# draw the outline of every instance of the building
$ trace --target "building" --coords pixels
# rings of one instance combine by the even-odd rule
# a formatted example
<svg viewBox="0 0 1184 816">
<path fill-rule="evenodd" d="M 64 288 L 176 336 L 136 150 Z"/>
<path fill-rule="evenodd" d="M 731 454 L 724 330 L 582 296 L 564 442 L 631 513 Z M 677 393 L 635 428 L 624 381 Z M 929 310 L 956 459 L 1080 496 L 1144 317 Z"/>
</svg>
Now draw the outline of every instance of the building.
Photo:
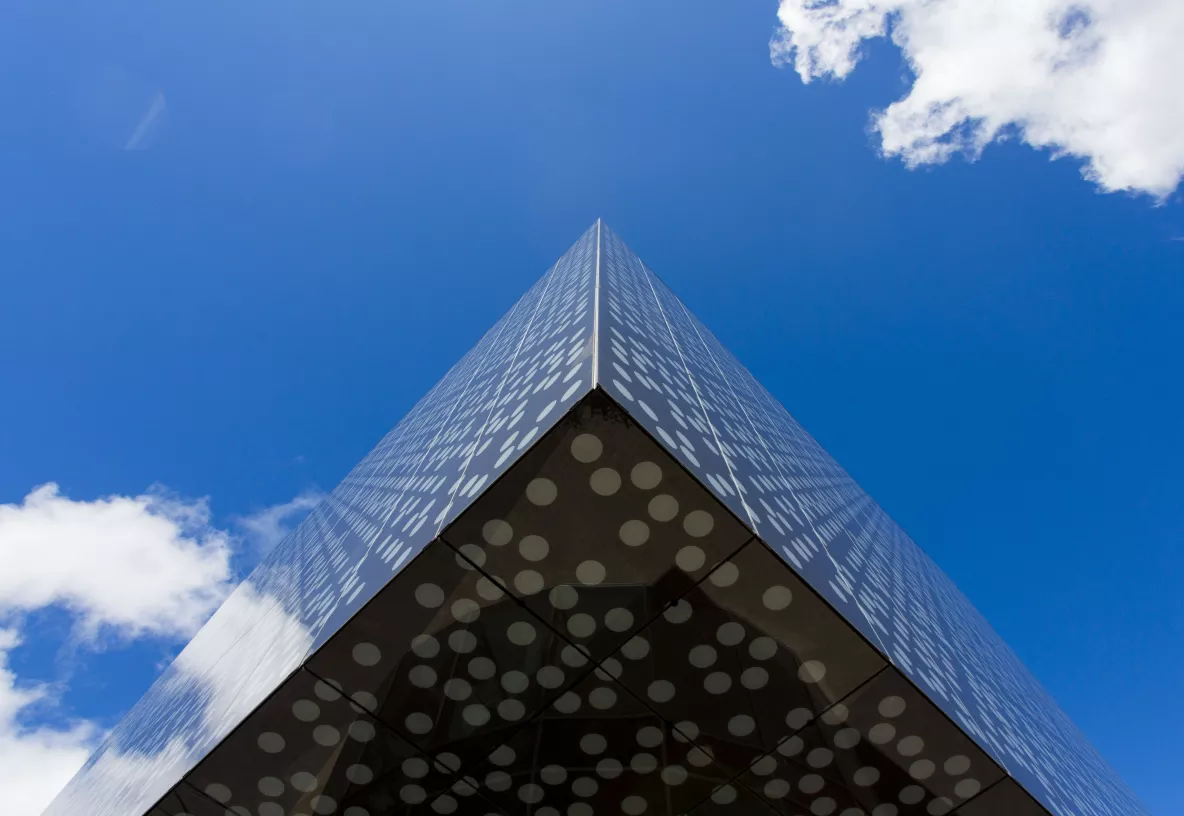
<svg viewBox="0 0 1184 816">
<path fill-rule="evenodd" d="M 540 816 L 771 814 L 833 816 L 1139 814 L 1143 807 L 946 577 L 607 227 L 598 222 L 565 254 L 233 594 L 48 809 L 47 816 L 279 816 L 425 814 Z"/>
</svg>

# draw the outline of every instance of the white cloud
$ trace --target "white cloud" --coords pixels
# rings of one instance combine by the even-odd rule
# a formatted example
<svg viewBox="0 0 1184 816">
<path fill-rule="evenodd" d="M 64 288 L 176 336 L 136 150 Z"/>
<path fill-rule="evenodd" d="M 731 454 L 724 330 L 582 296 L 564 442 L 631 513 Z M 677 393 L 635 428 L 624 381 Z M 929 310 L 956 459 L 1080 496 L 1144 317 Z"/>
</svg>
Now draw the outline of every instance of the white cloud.
<svg viewBox="0 0 1184 816">
<path fill-rule="evenodd" d="M 856 67 L 862 42 L 889 35 L 906 57 L 914 76 L 906 95 L 872 117 L 885 154 L 902 158 L 910 166 L 939 163 L 960 152 L 975 157 L 988 143 L 1014 134 L 1031 146 L 1085 160 L 1084 174 L 1106 191 L 1141 191 L 1162 199 L 1172 193 L 1184 175 L 1184 102 L 1179 85 L 1184 73 L 1184 2 L 1172 0 L 781 0 L 778 16 L 783 26 L 771 45 L 774 62 L 792 64 L 804 82 L 823 77 L 844 78 Z"/>
<path fill-rule="evenodd" d="M 20 504 L 0 505 L 0 559 L 6 567 L 0 573 L 0 613 L 12 614 L 61 604 L 77 615 L 84 634 L 93 636 L 105 625 L 126 636 L 155 635 L 182 637 L 192 635 L 231 590 L 231 536 L 210 526 L 207 501 L 183 501 L 158 491 L 132 497 L 114 496 L 88 501 L 74 501 L 62 496 L 56 483 L 36 487 Z"/>
<path fill-rule="evenodd" d="M 268 507 L 254 514 L 240 518 L 237 522 L 258 552 L 264 554 L 270 551 L 287 535 L 294 521 L 315 507 L 323 499 L 323 494 L 317 490 L 309 490 L 300 494 L 288 502 Z"/>
</svg>

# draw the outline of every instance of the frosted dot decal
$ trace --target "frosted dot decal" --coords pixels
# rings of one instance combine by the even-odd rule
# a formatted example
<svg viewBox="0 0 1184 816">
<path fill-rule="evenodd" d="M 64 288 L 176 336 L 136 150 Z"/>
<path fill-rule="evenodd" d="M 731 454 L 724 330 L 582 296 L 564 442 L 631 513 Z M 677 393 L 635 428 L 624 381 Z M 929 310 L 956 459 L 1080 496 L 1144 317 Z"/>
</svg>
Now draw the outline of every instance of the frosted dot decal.
<svg viewBox="0 0 1184 816">
<path fill-rule="evenodd" d="M 526 712 L 525 707 L 521 702 L 515 699 L 502 700 L 498 705 L 498 714 L 504 720 L 513 722 L 519 720 L 524 717 Z"/>
<path fill-rule="evenodd" d="M 482 534 L 485 541 L 490 545 L 499 547 L 509 543 L 513 536 L 513 529 L 509 524 L 502 520 L 498 519 L 494 519 L 485 523 L 482 530 Z"/>
<path fill-rule="evenodd" d="M 671 765 L 662 769 L 661 774 L 661 778 L 664 783 L 671 786 L 681 785 L 687 780 L 688 774 L 687 770 L 681 765 Z"/>
<path fill-rule="evenodd" d="M 585 638 L 590 636 L 596 631 L 596 622 L 590 615 L 583 613 L 577 613 L 569 618 L 567 625 L 568 632 L 573 636 L 579 638 Z"/>
<path fill-rule="evenodd" d="M 829 750 L 825 748 L 816 748 L 807 753 L 807 764 L 814 768 L 823 768 L 830 764 L 833 758 L 833 753 Z"/>
<path fill-rule="evenodd" d="M 458 654 L 468 654 L 475 650 L 478 645 L 477 637 L 472 633 L 466 630 L 456 630 L 451 633 L 448 638 L 448 644 L 451 650 Z"/>
<path fill-rule="evenodd" d="M 480 615 L 481 610 L 479 605 L 471 599 L 466 598 L 462 598 L 455 601 L 451 606 L 450 610 L 453 617 L 457 621 L 463 623 L 471 623 L 477 620 Z"/>
<path fill-rule="evenodd" d="M 791 731 L 797 731 L 803 728 L 813 718 L 813 714 L 809 709 L 803 708 L 796 708 L 788 713 L 786 717 L 786 724 Z"/>
<path fill-rule="evenodd" d="M 696 546 L 687 546 L 680 549 L 676 555 L 675 560 L 677 566 L 685 572 L 693 572 L 703 568 L 706 558 L 706 556 L 702 549 Z"/>
<path fill-rule="evenodd" d="M 693 510 L 684 517 L 683 523 L 683 527 L 686 533 L 693 537 L 703 537 L 709 535 L 714 526 L 714 519 L 710 513 L 702 510 Z"/>
<path fill-rule="evenodd" d="M 644 798 L 634 795 L 623 798 L 621 805 L 621 810 L 628 816 L 640 816 L 645 813 L 648 808 L 648 803 Z"/>
<path fill-rule="evenodd" d="M 898 696 L 890 696 L 883 699 L 879 704 L 878 709 L 882 717 L 889 718 L 897 717 L 904 713 L 906 706 L 905 700 Z"/>
<path fill-rule="evenodd" d="M 507 692 L 513 694 L 520 694 L 527 690 L 530 681 L 526 674 L 517 670 L 512 670 L 505 673 L 501 679 L 501 686 Z"/>
<path fill-rule="evenodd" d="M 550 550 L 549 544 L 543 537 L 536 535 L 527 535 L 519 542 L 519 553 L 525 559 L 532 562 L 538 562 L 544 560 L 547 556 Z"/>
<path fill-rule="evenodd" d="M 605 779 L 616 779 L 623 773 L 624 768 L 620 761 L 612 757 L 601 759 L 596 766 L 596 771 L 598 775 Z"/>
<path fill-rule="evenodd" d="M 744 641 L 746 634 L 744 628 L 741 624 L 733 622 L 729 622 L 721 625 L 717 630 L 716 635 L 717 640 L 722 644 L 726 646 L 736 646 Z"/>
<path fill-rule="evenodd" d="M 422 658 L 429 659 L 434 657 L 439 653 L 440 647 L 439 643 L 432 635 L 422 634 L 413 638 L 410 645 L 414 654 Z"/>
<path fill-rule="evenodd" d="M 969 769 L 971 764 L 969 758 L 963 755 L 955 755 L 948 758 L 943 764 L 943 768 L 946 773 L 952 776 L 958 776 L 966 773 Z"/>
<path fill-rule="evenodd" d="M 289 781 L 293 788 L 304 793 L 309 793 L 317 789 L 318 783 L 317 778 L 312 773 L 305 771 L 298 771 L 291 776 Z"/>
<path fill-rule="evenodd" d="M 443 693 L 450 699 L 457 701 L 467 700 L 472 694 L 472 687 L 470 683 L 463 679 L 458 677 L 454 677 L 446 681 L 443 686 Z"/>
<path fill-rule="evenodd" d="M 534 642 L 537 634 L 534 626 L 527 622 L 523 621 L 511 623 L 507 630 L 507 637 L 511 643 L 520 646 L 527 646 Z"/>
<path fill-rule="evenodd" d="M 894 726 L 888 723 L 881 723 L 872 727 L 868 732 L 868 740 L 877 745 L 883 745 L 892 741 L 896 734 L 896 730 Z"/>
<path fill-rule="evenodd" d="M 464 544 L 459 547 L 459 553 L 456 558 L 456 562 L 462 569 L 471 570 L 484 566 L 487 557 L 485 551 L 480 547 L 474 544 Z"/>
<path fill-rule="evenodd" d="M 630 520 L 623 523 L 619 530 L 619 537 L 622 542 L 628 546 L 633 547 L 638 547 L 644 544 L 649 540 L 650 534 L 649 526 L 643 521 L 639 520 Z"/>
<path fill-rule="evenodd" d="M 496 765 L 503 767 L 511 765 L 516 759 L 516 752 L 508 746 L 502 745 L 493 751 L 489 756 L 489 760 Z"/>
<path fill-rule="evenodd" d="M 704 689 L 709 693 L 715 695 L 720 695 L 725 693 L 732 687 L 732 678 L 727 674 L 723 672 L 713 672 L 704 679 L 703 684 Z"/>
<path fill-rule="evenodd" d="M 267 753 L 274 754 L 282 752 L 285 747 L 285 740 L 280 734 L 273 732 L 263 732 L 257 739 L 258 748 Z"/>
<path fill-rule="evenodd" d="M 593 472 L 589 481 L 592 491 L 601 496 L 610 496 L 616 493 L 620 489 L 621 483 L 621 478 L 619 474 L 616 470 L 609 468 L 600 468 Z"/>
<path fill-rule="evenodd" d="M 684 600 L 680 600 L 663 611 L 663 616 L 668 622 L 678 624 L 685 623 L 691 619 L 693 611 L 691 605 Z"/>
<path fill-rule="evenodd" d="M 798 671 L 798 675 L 802 682 L 811 684 L 820 682 L 825 678 L 827 670 L 825 665 L 821 662 L 816 660 L 812 660 L 802 664 Z"/>
<path fill-rule="evenodd" d="M 491 678 L 496 674 L 497 670 L 496 664 L 490 659 L 482 656 L 478 656 L 470 660 L 467 665 L 467 670 L 470 676 L 478 680 L 486 680 Z"/>
<path fill-rule="evenodd" d="M 750 715 L 734 715 L 728 722 L 728 731 L 735 736 L 742 737 L 747 736 L 755 730 L 755 721 Z"/>
<path fill-rule="evenodd" d="M 292 707 L 292 712 L 296 719 L 305 722 L 311 722 L 316 720 L 320 714 L 320 708 L 314 701 L 303 699 L 295 702 Z"/>
<path fill-rule="evenodd" d="M 859 731 L 854 728 L 849 727 L 840 730 L 835 734 L 834 743 L 838 748 L 848 750 L 858 745 L 861 739 Z"/>
<path fill-rule="evenodd" d="M 651 499 L 648 505 L 648 514 L 655 520 L 661 522 L 669 522 L 677 516 L 679 507 L 676 499 L 668 494 L 660 494 Z"/>
<path fill-rule="evenodd" d="M 410 733 L 420 735 L 426 734 L 430 732 L 433 726 L 432 719 L 426 714 L 417 712 L 408 715 L 404 722 L 405 726 Z"/>
<path fill-rule="evenodd" d="M 688 661 L 694 666 L 698 668 L 706 668 L 714 664 L 717 658 L 717 652 L 711 645 L 700 645 L 692 648 L 688 656 Z"/>
<path fill-rule="evenodd" d="M 345 774 L 347 779 L 351 782 L 358 785 L 368 785 L 373 780 L 374 776 L 372 769 L 366 765 L 362 764 L 353 764 L 347 767 Z M 424 763 L 424 773 L 426 773 L 426 763 Z"/>
<path fill-rule="evenodd" d="M 963 799 L 968 799 L 978 794 L 981 789 L 981 785 L 976 779 L 970 778 L 966 778 L 961 780 L 956 784 L 954 789 L 956 794 Z"/>
<path fill-rule="evenodd" d="M 591 586 L 598 585 L 603 582 L 606 576 L 606 569 L 599 561 L 591 560 L 582 562 L 577 568 L 576 573 L 577 578 L 582 584 Z"/>
<path fill-rule="evenodd" d="M 803 792 L 809 794 L 815 794 L 822 790 L 825 785 L 825 780 L 819 774 L 807 774 L 800 779 L 798 783 L 799 789 Z"/>
<path fill-rule="evenodd" d="M 491 718 L 489 710 L 483 705 L 475 703 L 465 706 L 462 712 L 462 718 L 468 724 L 474 727 L 481 727 L 488 723 Z"/>
<path fill-rule="evenodd" d="M 921 786 L 915 785 L 910 785 L 901 790 L 899 796 L 900 802 L 911 805 L 916 804 L 925 799 L 925 790 Z"/>
<path fill-rule="evenodd" d="M 735 584 L 739 578 L 739 571 L 736 565 L 730 562 L 725 562 L 717 567 L 709 576 L 710 582 L 718 587 L 729 587 Z"/>
<path fill-rule="evenodd" d="M 656 463 L 645 461 L 637 464 L 631 469 L 630 478 L 633 485 L 642 490 L 651 490 L 657 487 L 662 479 L 662 470 Z"/>
<path fill-rule="evenodd" d="M 521 786 L 518 790 L 518 796 L 524 803 L 533 804 L 542 801 L 545 794 L 543 788 L 535 784 L 531 783 Z"/>
<path fill-rule="evenodd" d="M 783 798 L 789 794 L 791 790 L 791 786 L 786 780 L 780 779 L 773 779 L 766 783 L 763 789 L 764 795 L 769 798 L 774 800 Z"/>
<path fill-rule="evenodd" d="M 591 733 L 581 738 L 579 744 L 582 751 L 587 754 L 597 755 L 604 752 L 607 747 L 607 741 L 602 735 Z"/>
<path fill-rule="evenodd" d="M 216 783 L 205 786 L 204 792 L 213 799 L 222 803 L 226 803 L 230 801 L 232 795 L 230 790 L 227 786 Z"/>
<path fill-rule="evenodd" d="M 258 790 L 265 796 L 273 798 L 283 795 L 286 787 L 282 780 L 275 777 L 267 776 L 260 779 L 258 783 Z"/>
<path fill-rule="evenodd" d="M 541 591 L 545 586 L 545 581 L 543 577 L 539 572 L 532 570 L 523 570 L 516 575 L 514 579 L 514 586 L 522 595 L 531 595 L 536 594 Z"/>
<path fill-rule="evenodd" d="M 536 676 L 536 680 L 540 686 L 549 689 L 559 688 L 563 683 L 565 679 L 565 674 L 561 668 L 554 666 L 544 666 L 537 671 Z"/>
<path fill-rule="evenodd" d="M 725 785 L 713 792 L 710 799 L 717 804 L 724 805 L 735 803 L 737 796 L 736 789 L 729 785 Z"/>
<path fill-rule="evenodd" d="M 636 740 L 639 745 L 649 748 L 653 748 L 661 744 L 665 737 L 659 728 L 652 726 L 647 726 L 640 729 L 636 735 Z"/>
<path fill-rule="evenodd" d="M 340 732 L 332 726 L 328 725 L 320 725 L 315 728 L 313 732 L 313 738 L 315 742 L 323 746 L 329 747 L 337 744 L 340 740 Z"/>
<path fill-rule="evenodd" d="M 909 757 L 915 756 L 923 750 L 924 746 L 924 742 L 920 737 L 914 736 L 907 736 L 898 742 L 897 746 L 897 750 L 902 756 Z"/>
<path fill-rule="evenodd" d="M 569 691 L 560 696 L 553 705 L 556 710 L 565 714 L 573 714 L 580 709 L 582 702 L 581 698 L 573 692 Z"/>
<path fill-rule="evenodd" d="M 649 642 L 641 636 L 635 636 L 628 641 L 621 649 L 622 654 L 630 660 L 641 660 L 649 654 L 650 650 Z"/>
<path fill-rule="evenodd" d="M 401 800 L 411 805 L 419 804 L 426 800 L 426 793 L 423 788 L 418 785 L 411 784 L 400 787 L 399 794 Z"/>
<path fill-rule="evenodd" d="M 740 681 L 744 688 L 751 690 L 758 690 L 763 688 L 769 683 L 769 674 L 763 667 L 751 667 L 742 671 Z"/>
<path fill-rule="evenodd" d="M 371 723 L 364 721 L 356 721 L 349 726 L 347 733 L 350 738 L 358 742 L 365 743 L 369 742 L 374 739 L 376 733 L 375 728 Z"/>
<path fill-rule="evenodd" d="M 767 588 L 762 596 L 762 601 L 765 607 L 774 611 L 780 611 L 786 608 L 791 604 L 793 596 L 789 588 L 779 585 Z"/>
<path fill-rule="evenodd" d="M 540 506 L 546 506 L 552 504 L 555 500 L 557 496 L 557 488 L 554 482 L 548 479 L 542 478 L 536 478 L 529 483 L 526 489 L 526 494 L 527 498 L 532 504 Z"/>
<path fill-rule="evenodd" d="M 925 780 L 932 776 L 936 769 L 936 767 L 932 761 L 925 759 L 914 761 L 909 767 L 908 772 L 911 777 L 918 780 Z"/>
<path fill-rule="evenodd" d="M 837 703 L 822 713 L 820 719 L 828 725 L 836 726 L 846 722 L 850 715 L 849 709 L 843 703 Z"/>
<path fill-rule="evenodd" d="M 567 610 L 574 608 L 578 603 L 579 599 L 579 595 L 576 589 L 569 585 L 561 585 L 553 588 L 549 593 L 548 598 L 552 606 L 558 609 Z"/>
<path fill-rule="evenodd" d="M 600 439 L 592 434 L 584 433 L 575 437 L 570 446 L 571 455 L 578 461 L 587 464 L 595 461 L 600 458 L 603 450 L 603 445 Z"/>
<path fill-rule="evenodd" d="M 443 604 L 445 597 L 443 590 L 437 585 L 429 583 L 418 585 L 415 590 L 414 596 L 417 602 L 422 606 L 426 608 L 433 609 L 437 608 Z"/>
<path fill-rule="evenodd" d="M 675 691 L 674 685 L 670 682 L 665 680 L 658 680 L 650 684 L 647 690 L 648 697 L 652 700 L 660 703 L 667 702 L 674 697 Z"/>
<path fill-rule="evenodd" d="M 651 773 L 657 769 L 657 758 L 647 752 L 641 752 L 633 756 L 630 761 L 630 767 L 635 773 L 642 774 L 646 774 Z"/>
<path fill-rule="evenodd" d="M 314 694 L 320 699 L 327 702 L 335 702 L 341 698 L 341 691 L 335 686 L 329 683 L 318 680 L 314 686 Z"/>
<path fill-rule="evenodd" d="M 620 633 L 628 631 L 632 627 L 634 620 L 633 614 L 628 609 L 622 608 L 615 608 L 608 611 L 605 615 L 604 621 L 606 627 L 612 631 Z"/>
<path fill-rule="evenodd" d="M 310 801 L 313 811 L 318 814 L 333 814 L 337 809 L 337 802 L 332 798 L 325 795 L 313 796 Z"/>
<path fill-rule="evenodd" d="M 754 660 L 761 661 L 765 661 L 771 659 L 777 654 L 778 649 L 777 642 L 771 638 L 766 636 L 760 636 L 753 639 L 750 643 L 748 649 L 749 654 Z"/>
<path fill-rule="evenodd" d="M 539 775 L 543 782 L 549 785 L 559 785 L 564 783 L 567 778 L 567 771 L 563 766 L 552 764 L 542 768 Z"/>
</svg>

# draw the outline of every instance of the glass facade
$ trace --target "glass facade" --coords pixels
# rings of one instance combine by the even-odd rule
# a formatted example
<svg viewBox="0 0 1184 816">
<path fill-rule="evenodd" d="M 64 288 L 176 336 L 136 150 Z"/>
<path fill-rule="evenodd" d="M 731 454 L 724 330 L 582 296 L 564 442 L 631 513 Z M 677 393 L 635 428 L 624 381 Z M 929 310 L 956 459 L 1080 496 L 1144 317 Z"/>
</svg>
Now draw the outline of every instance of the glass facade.
<svg viewBox="0 0 1184 816">
<path fill-rule="evenodd" d="M 177 816 L 447 813 L 552 816 L 748 813 L 890 816 L 910 814 L 1138 814 L 1142 806 L 946 577 L 607 227 L 595 224 L 250 576 L 111 734 L 46 815 Z"/>
</svg>

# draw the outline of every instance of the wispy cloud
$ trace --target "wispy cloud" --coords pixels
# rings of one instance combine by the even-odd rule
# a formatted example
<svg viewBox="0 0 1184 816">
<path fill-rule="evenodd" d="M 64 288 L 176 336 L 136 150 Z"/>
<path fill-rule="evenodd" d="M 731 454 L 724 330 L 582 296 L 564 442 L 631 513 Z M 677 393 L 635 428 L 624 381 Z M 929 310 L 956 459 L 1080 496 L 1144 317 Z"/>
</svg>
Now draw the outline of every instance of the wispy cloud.
<svg viewBox="0 0 1184 816">
<path fill-rule="evenodd" d="M 885 155 L 900 157 L 910 166 L 943 162 L 957 154 L 976 157 L 986 145 L 1014 134 L 1029 145 L 1085 161 L 1084 175 L 1105 191 L 1136 191 L 1162 199 L 1174 192 L 1184 174 L 1184 102 L 1180 97 L 1179 78 L 1184 75 L 1184 3 L 1174 0 L 788 0 L 780 0 L 780 30 L 771 47 L 774 62 L 792 65 L 804 82 L 826 77 L 842 79 L 857 67 L 863 42 L 888 36 L 900 48 L 913 74 L 907 94 L 873 115 L 873 126 Z"/>
<path fill-rule="evenodd" d="M 236 523 L 243 531 L 256 554 L 261 556 L 272 550 L 304 516 L 322 500 L 323 494 L 319 490 L 311 489 L 305 491 L 288 502 L 267 507 L 255 513 L 236 519 Z"/>
</svg>

